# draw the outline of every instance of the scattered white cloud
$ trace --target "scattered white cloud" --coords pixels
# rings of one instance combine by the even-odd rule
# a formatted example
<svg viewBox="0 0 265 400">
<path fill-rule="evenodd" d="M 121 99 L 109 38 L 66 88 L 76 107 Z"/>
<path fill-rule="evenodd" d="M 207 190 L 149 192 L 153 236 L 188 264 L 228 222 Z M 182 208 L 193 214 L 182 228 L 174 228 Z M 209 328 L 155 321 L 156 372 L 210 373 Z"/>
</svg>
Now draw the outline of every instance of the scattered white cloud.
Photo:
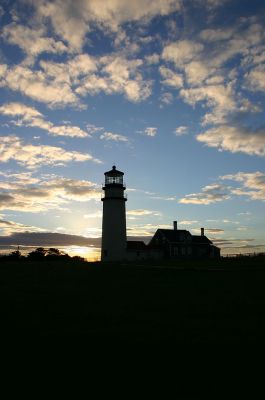
<svg viewBox="0 0 265 400">
<path fill-rule="evenodd" d="M 18 136 L 0 136 L 0 161 L 5 163 L 11 160 L 15 160 L 20 165 L 30 168 L 40 167 L 42 165 L 63 165 L 66 163 L 75 161 L 76 162 L 93 161 L 97 163 L 102 162 L 87 153 L 82 153 L 75 151 L 68 151 L 60 147 L 55 146 L 41 145 L 26 144 Z"/>
<path fill-rule="evenodd" d="M 222 110 L 229 111 L 235 109 L 234 90 L 232 85 L 211 85 L 207 86 L 204 86 L 197 88 L 181 89 L 180 92 L 181 97 L 189 104 L 194 105 L 199 102 L 206 101 L 207 106 L 211 107 L 215 107 L 219 110 L 224 111 Z"/>
<path fill-rule="evenodd" d="M 162 82 L 162 84 L 173 87 L 174 88 L 181 88 L 183 85 L 183 76 L 180 74 L 175 72 L 170 69 L 163 66 L 162 65 L 159 69 L 159 71 L 163 79 Z"/>
<path fill-rule="evenodd" d="M 249 173 L 241 172 L 234 174 L 229 174 L 219 177 L 220 181 L 231 181 L 234 185 L 225 185 L 222 183 L 214 183 L 203 188 L 202 188 L 201 192 L 189 194 L 180 199 L 178 203 L 187 204 L 204 204 L 206 205 L 230 199 L 236 196 L 243 196 L 251 200 L 265 201 L 265 173 L 258 171 Z M 239 225 L 239 221 L 233 221 L 229 219 L 224 219 L 222 220 L 206 220 L 210 222 Z M 250 215 L 249 211 L 248 212 L 240 213 L 237 215 Z M 241 186 L 234 186 L 240 182 Z"/>
<path fill-rule="evenodd" d="M 189 132 L 187 132 L 188 128 L 187 126 L 180 126 L 176 128 L 174 132 L 176 136 L 180 136 L 185 135 Z"/>
<path fill-rule="evenodd" d="M 14 22 L 5 26 L 2 32 L 2 38 L 7 42 L 14 45 L 18 45 L 27 55 L 31 56 L 35 56 L 43 52 L 54 53 L 59 54 L 67 51 L 67 47 L 65 45 L 62 41 L 57 41 L 53 38 L 47 36 L 46 30 L 43 25 L 36 29 L 32 29 L 24 25 L 20 25 Z"/>
<path fill-rule="evenodd" d="M 125 136 L 120 134 L 109 132 L 104 132 L 104 133 L 100 135 L 100 139 L 109 141 L 124 142 L 128 142 L 128 138 Z"/>
<path fill-rule="evenodd" d="M 95 133 L 100 132 L 104 130 L 104 127 L 98 127 L 92 124 L 87 124 L 86 127 L 87 130 L 90 135 L 91 135 Z"/>
<path fill-rule="evenodd" d="M 154 137 L 157 133 L 157 128 L 155 127 L 148 127 L 144 130 L 144 134 L 147 136 Z"/>
<path fill-rule="evenodd" d="M 160 98 L 160 101 L 164 104 L 168 105 L 172 103 L 173 101 L 173 97 L 172 93 L 168 92 L 166 92 L 162 94 Z"/>
<path fill-rule="evenodd" d="M 51 107 L 62 107 L 69 104 L 80 108 L 84 107 L 81 102 L 80 96 L 93 95 L 103 92 L 109 94 L 119 93 L 124 94 L 129 101 L 136 102 L 142 101 L 149 97 L 152 91 L 152 81 L 144 78 L 140 71 L 144 62 L 140 59 L 131 60 L 119 55 L 106 56 L 94 58 L 85 54 L 81 54 L 72 58 L 67 62 L 62 63 L 40 60 L 40 69 L 33 69 L 28 66 L 22 64 L 9 68 L 3 64 L 0 67 L 0 86 L 5 86 L 14 91 L 18 91 L 34 100 L 47 104 Z"/>
<path fill-rule="evenodd" d="M 52 209 L 61 209 L 61 207 L 67 205 L 73 201 L 84 202 L 88 201 L 92 199 L 98 201 L 100 200 L 101 191 L 97 184 L 90 181 L 66 178 L 54 175 L 41 175 L 38 179 L 34 178 L 33 173 L 22 173 L 22 177 L 17 174 L 7 173 L 2 175 L 5 179 L 0 181 L 0 210 L 13 210 L 29 212 L 45 212 Z"/>
<path fill-rule="evenodd" d="M 245 153 L 250 155 L 265 156 L 265 132 L 264 128 L 262 128 L 255 130 L 248 129 L 244 127 L 230 126 L 225 125 L 223 126 L 218 126 L 210 129 L 202 133 L 197 136 L 197 140 L 205 144 L 210 147 L 215 147 L 221 150 L 226 150 L 232 152 L 232 153 L 239 152 Z"/>
<path fill-rule="evenodd" d="M 14 91 L 18 91 L 34 100 L 47 104 L 53 107 L 56 106 L 63 106 L 70 104 L 78 106 L 80 102 L 78 98 L 71 88 L 69 82 L 62 81 L 58 75 L 58 79 L 52 79 L 42 70 L 34 70 L 26 66 L 18 65 L 13 67 L 2 69 L 2 79 L 0 82 L 0 86 L 5 86 Z"/>
<path fill-rule="evenodd" d="M 139 225 L 131 224 L 127 227 L 128 236 L 145 236 L 149 237 L 153 236 L 157 229 L 172 229 L 172 226 L 170 225 L 165 224 L 161 225 L 151 224 L 143 224 Z"/>
<path fill-rule="evenodd" d="M 59 126 L 55 126 L 52 122 L 46 121 L 43 115 L 38 111 L 35 108 L 27 106 L 21 103 L 8 103 L 0 106 L 0 114 L 9 116 L 14 117 L 20 117 L 20 119 L 12 122 L 18 125 L 22 125 L 39 128 L 48 131 L 49 134 L 56 136 L 83 137 L 89 136 L 87 132 L 76 126 L 64 125 Z"/>
<path fill-rule="evenodd" d="M 138 209 L 134 210 L 129 210 L 125 213 L 127 213 L 127 215 L 137 217 L 148 216 L 152 215 L 153 216 L 161 216 L 161 213 L 157 211 L 148 210 L 144 209 Z"/>
<path fill-rule="evenodd" d="M 258 66 L 257 67 L 252 69 L 250 72 L 245 75 L 246 82 L 250 90 L 257 91 L 265 91 L 265 64 Z"/>
<path fill-rule="evenodd" d="M 144 100 L 150 96 L 152 83 L 150 80 L 145 80 L 140 72 L 140 69 L 143 65 L 143 61 L 140 59 L 131 60 L 119 55 L 109 56 L 101 57 L 98 61 L 101 68 L 98 74 L 93 73 L 86 76 L 80 81 L 80 83 L 75 92 L 83 96 L 87 94 L 94 95 L 102 91 L 108 94 L 117 93 L 121 93 L 125 95 L 129 101 L 136 102 Z"/>
<path fill-rule="evenodd" d="M 230 198 L 230 192 L 228 187 L 224 185 L 215 183 L 217 184 L 212 184 L 204 187 L 200 193 L 195 193 L 189 194 L 179 200 L 179 203 L 186 204 L 201 204 L 206 205 L 226 200 Z"/>
<path fill-rule="evenodd" d="M 183 221 L 179 221 L 178 224 L 183 225 L 193 225 L 199 222 L 196 220 L 181 220 Z"/>
<path fill-rule="evenodd" d="M 155 53 L 154 54 L 146 56 L 145 59 L 145 61 L 148 62 L 146 63 L 151 65 L 154 64 L 158 64 L 160 60 L 160 55 Z"/>
<path fill-rule="evenodd" d="M 72 0 L 56 0 L 48 3 L 44 0 L 38 0 L 34 2 L 38 18 L 49 19 L 55 31 L 62 39 L 68 43 L 69 47 L 75 51 L 80 51 L 85 41 L 86 35 L 91 29 L 91 25 L 96 23 L 100 27 L 106 30 L 110 30 L 119 34 L 121 25 L 127 22 L 136 21 L 145 23 L 149 20 L 156 16 L 162 15 L 167 15 L 174 11 L 178 11 L 181 6 L 181 2 L 177 0 L 152 1 L 148 0 L 135 0 L 132 2 L 125 2 L 122 0 L 104 0 L 100 2 L 91 0 L 76 2 Z"/>
<path fill-rule="evenodd" d="M 203 44 L 194 42 L 189 40 L 181 40 L 179 41 L 170 43 L 164 47 L 162 54 L 162 58 L 166 60 L 174 63 L 177 67 L 181 67 L 185 64 L 191 61 L 195 58 L 202 52 L 203 48 Z"/>
<path fill-rule="evenodd" d="M 252 200 L 256 200 L 265 201 L 265 173 L 259 171 L 255 172 L 249 173 L 240 172 L 236 174 L 225 175 L 220 178 L 223 180 L 229 180 L 241 183 L 242 187 L 232 189 L 232 194 L 240 196 L 246 196 Z M 249 213 L 244 213 L 245 215 L 249 215 Z"/>
</svg>

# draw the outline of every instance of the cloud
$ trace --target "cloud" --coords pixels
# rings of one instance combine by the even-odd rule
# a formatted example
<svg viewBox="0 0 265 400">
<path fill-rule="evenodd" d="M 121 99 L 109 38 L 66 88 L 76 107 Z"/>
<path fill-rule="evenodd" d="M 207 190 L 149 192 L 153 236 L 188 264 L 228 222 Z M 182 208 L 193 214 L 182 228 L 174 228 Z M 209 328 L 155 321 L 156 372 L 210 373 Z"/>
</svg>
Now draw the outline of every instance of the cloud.
<svg viewBox="0 0 265 400">
<path fill-rule="evenodd" d="M 198 221 L 196 220 L 181 220 L 183 221 L 179 221 L 178 224 L 183 225 L 192 225 L 198 223 Z"/>
<path fill-rule="evenodd" d="M 47 32 L 43 25 L 40 27 L 33 29 L 24 25 L 20 25 L 15 22 L 5 26 L 3 30 L 2 37 L 5 41 L 9 43 L 14 45 L 18 45 L 27 55 L 32 56 L 36 56 L 41 53 L 44 52 L 60 54 L 68 50 L 65 44 L 61 41 L 57 41 L 51 37 L 47 37 Z"/>
<path fill-rule="evenodd" d="M 162 65 L 159 69 L 159 71 L 163 79 L 162 82 L 162 84 L 176 88 L 181 88 L 183 85 L 183 76 L 180 74 L 175 72 L 170 69 L 163 66 Z"/>
<path fill-rule="evenodd" d="M 154 137 L 157 133 L 157 128 L 155 127 L 147 127 L 144 131 L 144 132 L 146 135 L 147 136 Z"/>
<path fill-rule="evenodd" d="M 194 105 L 198 102 L 202 101 L 206 101 L 207 106 L 212 107 L 218 107 L 218 110 L 224 111 L 230 111 L 233 109 L 235 109 L 234 92 L 232 85 L 210 85 L 208 86 L 204 86 L 197 88 L 181 89 L 180 92 L 181 97 L 189 104 Z"/>
<path fill-rule="evenodd" d="M 24 232 L 41 232 L 45 230 L 38 227 L 22 224 L 14 221 L 4 220 L 5 219 L 0 219 L 0 229 L 1 235 L 12 235 L 13 233 Z M 1 241 L 1 236 L 0 239 Z"/>
<path fill-rule="evenodd" d="M 198 135 L 197 136 L 197 140 L 205 144 L 210 147 L 215 147 L 221 150 L 225 150 L 229 151 L 233 153 L 240 152 L 245 153 L 250 155 L 265 156 L 265 128 L 260 128 L 255 130 L 248 128 L 236 126 L 229 126 L 225 125 L 223 126 L 218 126 L 210 129 Z"/>
<path fill-rule="evenodd" d="M 80 85 L 76 88 L 76 93 L 83 96 L 87 94 L 94 95 L 102 91 L 106 93 L 106 94 L 121 93 L 125 95 L 129 101 L 136 102 L 144 100 L 150 96 L 151 92 L 151 81 L 145 80 L 140 72 L 140 69 L 143 65 L 143 61 L 139 59 L 131 60 L 117 54 L 115 55 L 102 57 L 98 59 L 98 62 L 100 69 L 97 74 L 95 73 L 87 74 L 84 78 L 80 80 Z"/>
<path fill-rule="evenodd" d="M 204 187 L 202 190 L 202 192 L 189 194 L 179 200 L 179 203 L 186 204 L 200 204 L 207 205 L 225 200 L 229 199 L 231 197 L 230 194 L 229 188 L 227 186 L 215 183 Z"/>
<path fill-rule="evenodd" d="M 202 52 L 203 48 L 203 44 L 194 42 L 189 40 L 179 40 L 181 41 L 171 43 L 165 46 L 162 53 L 162 58 L 168 61 L 172 62 L 178 67 L 183 67 L 184 64 L 188 63 L 198 56 Z"/>
<path fill-rule="evenodd" d="M 205 64 L 205 62 L 199 61 L 192 61 L 184 67 L 184 70 L 186 75 L 186 79 L 189 84 L 193 86 L 200 86 L 200 84 L 208 78 L 215 71 Z"/>
<path fill-rule="evenodd" d="M 89 238 L 81 236 L 49 232 L 22 232 L 20 233 L 13 233 L 7 236 L 0 236 L 0 245 L 14 245 L 35 246 L 54 247 L 75 245 L 80 246 L 95 246 L 99 247 L 101 243 L 101 238 Z"/>
<path fill-rule="evenodd" d="M 100 2 L 93 0 L 81 1 L 77 2 L 72 0 L 56 0 L 52 2 L 47 2 L 44 0 L 35 0 L 34 4 L 38 18 L 49 19 L 57 35 L 67 42 L 71 49 L 75 51 L 80 51 L 85 41 L 86 35 L 92 28 L 92 24 L 96 24 L 106 31 L 119 32 L 119 28 L 123 23 L 134 21 L 145 22 L 156 16 L 169 14 L 180 9 L 180 0 L 174 0 L 153 1 L 149 0 L 135 0 L 132 2 L 125 2 L 122 0 L 105 0 Z"/>
<path fill-rule="evenodd" d="M 217 29 L 206 29 L 201 31 L 200 36 L 201 39 L 207 42 L 216 42 L 229 40 L 234 35 L 235 31 L 234 29 L 230 28 L 224 29 L 226 28 L 222 28 Z"/>
<path fill-rule="evenodd" d="M 37 101 L 47 104 L 51 107 L 64 107 L 67 105 L 72 105 L 78 108 L 86 107 L 81 103 L 80 96 L 93 95 L 103 92 L 109 95 L 116 93 L 123 94 L 129 101 L 136 102 L 144 100 L 150 96 L 152 91 L 152 81 L 144 78 L 140 70 L 144 67 L 142 59 L 129 59 L 122 55 L 117 53 L 110 56 L 94 57 L 84 54 L 80 54 L 65 62 L 39 61 L 39 68 L 34 69 L 22 64 L 7 68 L 5 64 L 0 65 L 0 86 L 9 88 L 14 91 L 18 91 L 27 96 Z"/>
<path fill-rule="evenodd" d="M 248 73 L 245 76 L 245 78 L 250 90 L 255 91 L 265 91 L 265 64 L 263 64 L 253 69 Z"/>
<path fill-rule="evenodd" d="M 188 127 L 186 126 L 180 126 L 176 128 L 175 131 L 174 130 L 176 136 L 180 136 L 188 134 L 187 133 L 187 131 Z"/>
<path fill-rule="evenodd" d="M 157 211 L 148 210 L 142 209 L 138 209 L 134 210 L 130 210 L 125 213 L 130 216 L 134 216 L 139 217 L 152 215 L 155 216 L 161 216 L 161 213 Z"/>
<path fill-rule="evenodd" d="M 220 178 L 223 180 L 229 180 L 241 183 L 241 187 L 233 189 L 232 192 L 234 195 L 243 196 L 247 196 L 252 200 L 256 200 L 265 201 L 265 173 L 258 171 L 250 173 L 239 172 L 236 174 L 231 174 L 225 175 Z M 244 213 L 245 215 L 249 215 L 249 213 Z"/>
<path fill-rule="evenodd" d="M 160 58 L 159 54 L 153 53 L 155 54 L 145 56 L 145 60 L 148 64 L 152 65 L 153 64 L 158 64 L 160 60 Z"/>
<path fill-rule="evenodd" d="M 92 124 L 87 124 L 86 127 L 87 130 L 90 135 L 91 135 L 95 133 L 100 132 L 104 130 L 104 127 L 98 127 Z"/>
<path fill-rule="evenodd" d="M 75 93 L 73 92 L 69 83 L 61 80 L 60 77 L 52 79 L 42 70 L 33 70 L 28 67 L 22 65 L 18 65 L 13 67 L 5 69 L 2 74 L 4 78 L 0 82 L 0 86 L 5 86 L 14 91 L 18 91 L 34 100 L 54 106 L 63 106 L 70 104 L 78 106 L 79 104 L 79 100 Z"/>
<path fill-rule="evenodd" d="M 159 229 L 172 229 L 172 226 L 166 224 L 157 226 L 159 225 L 150 224 L 138 225 L 131 224 L 127 229 L 128 235 L 129 236 L 134 236 L 149 237 L 151 238 L 158 228 Z"/>
<path fill-rule="evenodd" d="M 119 141 L 124 142 L 128 142 L 128 138 L 126 136 L 110 132 L 104 132 L 104 133 L 100 135 L 100 139 L 106 140 L 109 141 L 114 141 L 118 142 Z"/>
<path fill-rule="evenodd" d="M 5 210 L 13 210 L 35 212 L 46 211 L 50 209 L 60 209 L 62 205 L 66 205 L 73 201 L 84 202 L 92 200 L 100 201 L 100 188 L 94 183 L 90 181 L 66 178 L 54 175 L 45 175 L 41 176 L 37 179 L 33 177 L 31 173 L 22 173 L 20 174 L 1 174 L 6 180 L 0 181 L 0 209 Z"/>
<path fill-rule="evenodd" d="M 239 187 L 234 185 L 232 186 L 217 182 L 202 188 L 201 192 L 189 194 L 180 199 L 178 203 L 187 204 L 203 204 L 207 205 L 222 201 L 227 200 L 235 196 L 244 196 L 251 200 L 265 201 L 265 173 L 258 171 L 249 173 L 241 172 L 234 174 L 228 174 L 218 178 L 222 181 L 229 181 L 242 184 Z M 220 221 L 216 220 L 208 220 L 208 222 L 219 222 L 238 225 L 239 221 L 233 221 L 226 219 Z M 244 213 L 242 214 L 248 215 L 248 213 Z"/>
<path fill-rule="evenodd" d="M 15 160 L 20 165 L 30 168 L 40 167 L 42 165 L 63 165 L 69 162 L 76 162 L 93 161 L 97 163 L 102 162 L 97 159 L 93 158 L 89 153 L 82 153 L 75 151 L 67 151 L 60 147 L 44 145 L 25 144 L 18 136 L 0 136 L 0 162 L 7 162 L 11 160 Z"/>
<path fill-rule="evenodd" d="M 94 213 L 85 214 L 84 217 L 86 219 L 96 218 L 100 218 L 101 220 L 102 216 L 102 211 L 96 210 L 98 211 L 92 212 Z"/>
<path fill-rule="evenodd" d="M 172 103 L 173 101 L 173 96 L 170 92 L 166 92 L 162 94 L 160 98 L 160 101 L 163 103 L 168 105 Z"/>
<path fill-rule="evenodd" d="M 56 136 L 83 137 L 89 137 L 88 133 L 84 131 L 80 128 L 76 126 L 71 126 L 67 125 L 55 126 L 51 121 L 46 121 L 43 115 L 33 107 L 29 107 L 23 104 L 19 103 L 8 103 L 0 106 L 0 114 L 9 116 L 14 117 L 20 117 L 20 119 L 16 121 L 11 121 L 18 126 L 23 125 L 32 127 L 36 127 L 48 131 L 52 135 Z"/>
</svg>

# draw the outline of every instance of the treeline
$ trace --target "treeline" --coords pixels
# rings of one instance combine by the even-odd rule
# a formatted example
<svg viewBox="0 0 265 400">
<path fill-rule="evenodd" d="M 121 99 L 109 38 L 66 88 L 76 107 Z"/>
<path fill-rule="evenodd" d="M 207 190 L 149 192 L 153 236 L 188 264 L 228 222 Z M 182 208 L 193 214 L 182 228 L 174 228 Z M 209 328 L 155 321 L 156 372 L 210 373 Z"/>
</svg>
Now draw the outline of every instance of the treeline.
<svg viewBox="0 0 265 400">
<path fill-rule="evenodd" d="M 26 260 L 24 259 L 33 260 L 45 260 L 49 259 L 58 260 L 62 261 L 63 259 L 67 260 L 82 261 L 86 261 L 83 257 L 77 256 L 72 256 L 74 257 L 69 256 L 66 252 L 63 252 L 56 248 L 49 248 L 39 247 L 34 250 L 30 252 L 26 255 L 23 255 L 19 249 L 16 250 L 6 255 L 1 255 L 1 258 L 6 259 Z"/>
</svg>

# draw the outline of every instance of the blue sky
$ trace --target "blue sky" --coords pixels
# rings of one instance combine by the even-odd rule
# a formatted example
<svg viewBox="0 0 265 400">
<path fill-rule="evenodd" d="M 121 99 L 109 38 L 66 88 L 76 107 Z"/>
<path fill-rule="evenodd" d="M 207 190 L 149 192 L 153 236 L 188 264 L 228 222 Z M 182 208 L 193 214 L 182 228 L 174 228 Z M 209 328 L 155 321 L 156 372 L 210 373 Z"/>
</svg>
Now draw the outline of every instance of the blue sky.
<svg viewBox="0 0 265 400">
<path fill-rule="evenodd" d="M 73 246 L 67 250 L 93 258 L 97 254 L 101 232 L 101 185 L 105 171 L 115 163 L 124 172 L 127 185 L 127 235 L 149 238 L 158 227 L 170 227 L 173 220 L 178 220 L 179 228 L 190 230 L 195 235 L 203 225 L 207 234 L 226 253 L 264 251 L 265 247 L 265 172 L 264 168 L 265 146 L 264 98 L 265 84 L 265 55 L 264 28 L 265 6 L 263 1 L 227 0 L 134 0 L 130 2 L 122 0 L 32 0 L 5 1 L 0 6 L 1 41 L 0 62 L 0 243 L 2 251 L 17 244 L 24 246 L 38 245 Z M 89 249 L 84 244 L 94 246 Z"/>
</svg>

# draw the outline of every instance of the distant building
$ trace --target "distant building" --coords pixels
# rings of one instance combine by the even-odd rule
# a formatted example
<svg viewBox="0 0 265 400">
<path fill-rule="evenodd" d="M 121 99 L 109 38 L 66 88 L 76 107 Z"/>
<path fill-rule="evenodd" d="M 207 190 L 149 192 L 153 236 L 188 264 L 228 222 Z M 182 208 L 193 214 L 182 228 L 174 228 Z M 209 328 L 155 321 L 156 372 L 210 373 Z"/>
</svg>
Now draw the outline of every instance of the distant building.
<svg viewBox="0 0 265 400">
<path fill-rule="evenodd" d="M 213 245 L 212 241 L 207 238 L 204 234 L 204 228 L 201 228 L 201 235 L 192 235 L 189 231 L 185 230 L 178 230 L 176 220 L 173 224 L 173 229 L 158 229 L 148 245 L 152 247 L 161 249 L 163 254 L 163 258 L 171 259 L 182 258 L 216 258 L 220 257 L 220 249 Z"/>
<path fill-rule="evenodd" d="M 114 165 L 112 170 L 105 172 L 105 182 L 103 187 L 104 195 L 102 199 L 103 203 L 102 238 L 101 261 L 123 261 L 173 259 L 194 258 L 216 258 L 220 257 L 220 249 L 214 245 L 204 234 L 204 228 L 201 228 L 201 235 L 192 235 L 188 230 L 178 230 L 176 220 L 173 224 L 173 229 L 158 229 L 151 240 L 148 245 L 141 241 L 127 241 L 126 236 L 126 215 L 125 204 L 127 199 L 124 193 L 126 188 L 123 181 L 124 172 L 118 171 Z"/>
</svg>

